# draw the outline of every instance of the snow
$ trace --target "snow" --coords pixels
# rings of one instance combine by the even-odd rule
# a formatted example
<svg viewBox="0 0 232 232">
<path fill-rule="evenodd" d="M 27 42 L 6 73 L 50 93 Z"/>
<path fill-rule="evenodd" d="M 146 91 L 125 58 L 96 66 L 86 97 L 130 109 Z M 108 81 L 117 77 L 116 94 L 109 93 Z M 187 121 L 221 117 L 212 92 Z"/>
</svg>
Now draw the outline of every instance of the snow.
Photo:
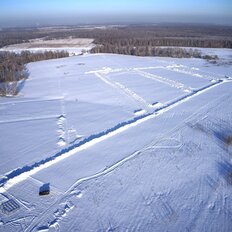
<svg viewBox="0 0 232 232">
<path fill-rule="evenodd" d="M 231 144 L 226 143 L 228 136 L 232 136 L 232 108 L 231 81 L 232 67 L 224 64 L 216 65 L 200 59 L 184 59 L 139 57 L 105 54 L 79 56 L 27 64 L 30 75 L 18 97 L 0 98 L 0 152 L 1 156 L 0 169 L 0 191 L 5 198 L 14 200 L 21 207 L 10 214 L 4 214 L 0 209 L 0 231 L 182 231 L 231 231 L 232 198 L 231 185 L 232 181 Z M 39 196 L 39 187 L 49 182 L 51 193 L 47 196 Z"/>
<path fill-rule="evenodd" d="M 4 202 L 8 201 L 8 197 L 7 199 L 4 195 L 0 194 L 0 204 L 4 203 Z"/>
<path fill-rule="evenodd" d="M 93 43 L 93 39 L 81 38 L 69 38 L 65 39 L 54 39 L 50 40 L 38 39 L 34 39 L 29 42 L 25 43 L 11 45 L 0 48 L 0 51 L 4 51 L 11 52 L 20 53 L 23 51 L 28 51 L 33 53 L 49 51 L 56 52 L 66 51 L 68 52 L 70 56 L 83 54 L 82 53 L 84 52 L 82 51 L 87 52 L 92 49 L 95 45 Z"/>
<path fill-rule="evenodd" d="M 181 96 L 184 95 L 183 91 L 179 90 L 178 88 L 174 88 L 170 86 L 169 85 L 168 87 L 166 83 L 161 83 L 153 79 L 150 79 L 138 74 L 133 73 L 129 73 L 129 74 L 118 75 L 112 78 L 113 81 L 117 81 L 118 82 L 124 86 L 126 86 L 144 99 L 145 105 L 151 105 L 158 101 L 159 102 L 164 103 L 170 101 L 170 100 Z"/>
<path fill-rule="evenodd" d="M 16 48 L 1 48 L 0 51 L 4 51 L 17 53 L 21 53 L 23 51 L 28 51 L 34 53 L 41 53 L 50 51 L 55 52 L 60 52 L 64 51 L 68 52 L 70 56 L 77 55 L 78 55 L 82 54 L 83 50 L 85 52 L 87 52 L 92 49 L 93 46 L 88 46 L 90 47 L 77 47 L 79 48 L 73 47 L 65 47 L 59 48 L 61 47 L 57 47 L 35 48 L 29 48 L 25 49 L 25 48 L 20 49 Z"/>
</svg>

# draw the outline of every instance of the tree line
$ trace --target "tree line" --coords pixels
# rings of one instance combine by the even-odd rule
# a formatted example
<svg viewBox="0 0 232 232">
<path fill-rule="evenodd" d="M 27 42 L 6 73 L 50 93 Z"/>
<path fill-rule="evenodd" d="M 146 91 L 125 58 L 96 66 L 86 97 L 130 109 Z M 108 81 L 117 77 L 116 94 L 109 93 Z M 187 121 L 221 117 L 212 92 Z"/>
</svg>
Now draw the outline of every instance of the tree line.
<svg viewBox="0 0 232 232">
<path fill-rule="evenodd" d="M 47 52 L 41 53 L 34 53 L 27 51 L 22 51 L 21 53 L 17 54 L 18 53 L 6 52 L 0 52 L 0 96 L 12 95 L 16 95 L 18 93 L 19 89 L 19 82 L 24 80 L 28 78 L 28 71 L 26 67 L 26 64 L 32 62 L 44 60 L 55 59 L 59 58 L 68 57 L 69 56 L 68 52 L 63 51 L 59 52 L 45 51 Z"/>
<path fill-rule="evenodd" d="M 127 55 L 142 56 L 154 56 L 163 57 L 184 58 L 201 58 L 209 60 L 214 60 L 218 59 L 218 57 L 213 55 L 214 56 L 206 55 L 202 55 L 201 51 L 197 49 L 191 49 L 193 48 L 187 49 L 176 47 L 162 47 L 142 46 L 136 46 L 138 47 L 130 46 L 120 46 L 110 45 L 108 44 L 104 46 L 102 45 L 95 46 L 91 51 L 93 53 L 111 53 Z"/>
<path fill-rule="evenodd" d="M 95 40 L 94 42 L 99 45 L 108 46 L 113 45 L 119 47 L 129 46 L 132 47 L 142 47 L 140 46 L 149 47 L 167 46 L 184 47 L 192 47 L 213 48 L 232 48 L 232 40 L 224 39 L 226 40 L 213 39 L 191 38 L 164 38 L 148 37 L 134 38 L 130 38 L 130 36 L 127 37 L 129 38 L 114 38 L 112 37 L 96 39 Z"/>
</svg>

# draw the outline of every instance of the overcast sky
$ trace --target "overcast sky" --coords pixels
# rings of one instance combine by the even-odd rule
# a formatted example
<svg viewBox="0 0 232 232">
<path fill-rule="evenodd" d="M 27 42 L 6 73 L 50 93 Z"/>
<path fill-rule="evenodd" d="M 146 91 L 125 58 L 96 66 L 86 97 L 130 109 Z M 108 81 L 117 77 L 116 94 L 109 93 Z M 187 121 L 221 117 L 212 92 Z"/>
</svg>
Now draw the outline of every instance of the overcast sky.
<svg viewBox="0 0 232 232">
<path fill-rule="evenodd" d="M 155 23 L 164 22 L 199 23 L 228 24 L 232 25 L 232 0 L 0 0 L 0 26 L 22 26 L 70 24 L 119 23 Z"/>
</svg>

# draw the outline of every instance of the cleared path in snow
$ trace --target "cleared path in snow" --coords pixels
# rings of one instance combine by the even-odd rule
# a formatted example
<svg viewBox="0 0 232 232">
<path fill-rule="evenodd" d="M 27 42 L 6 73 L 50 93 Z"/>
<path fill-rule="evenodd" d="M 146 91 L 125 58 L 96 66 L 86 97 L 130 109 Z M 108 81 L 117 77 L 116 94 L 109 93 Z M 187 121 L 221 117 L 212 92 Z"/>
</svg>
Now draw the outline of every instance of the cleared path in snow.
<svg viewBox="0 0 232 232">
<path fill-rule="evenodd" d="M 98 77 L 107 84 L 114 88 L 118 89 L 121 93 L 122 92 L 131 98 L 139 104 L 141 108 L 144 108 L 148 110 L 153 107 L 152 105 L 147 102 L 140 96 L 125 86 L 118 82 L 114 82 L 105 76 L 100 72 L 95 72 L 95 75 Z"/>
<path fill-rule="evenodd" d="M 135 69 L 135 72 L 149 79 L 155 80 L 168 85 L 175 88 L 180 89 L 185 92 L 191 92 L 192 90 L 187 86 L 179 82 L 168 79 L 160 76 L 149 73 L 138 69 Z"/>
</svg>

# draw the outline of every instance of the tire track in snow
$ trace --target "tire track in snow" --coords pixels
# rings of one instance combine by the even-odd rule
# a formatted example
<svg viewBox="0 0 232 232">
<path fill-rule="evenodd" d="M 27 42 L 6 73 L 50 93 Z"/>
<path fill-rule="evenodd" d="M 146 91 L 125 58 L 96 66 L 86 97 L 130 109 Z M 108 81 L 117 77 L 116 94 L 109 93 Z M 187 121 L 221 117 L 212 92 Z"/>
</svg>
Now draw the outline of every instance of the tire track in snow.
<svg viewBox="0 0 232 232">
<path fill-rule="evenodd" d="M 80 142 L 62 150 L 54 155 L 30 165 L 19 168 L 8 173 L 0 180 L 0 193 L 5 191 L 10 188 L 14 185 L 25 180 L 30 176 L 59 162 L 69 157 L 74 155 L 79 152 L 87 149 L 97 144 L 123 132 L 156 117 L 177 106 L 189 100 L 194 97 L 199 95 L 223 83 L 223 81 L 218 81 L 197 91 L 187 95 L 167 105 L 163 106 L 158 109 L 156 109 L 151 113 L 139 116 L 124 122 L 122 122 L 111 128 L 105 131 L 95 134 L 91 135 Z"/>
<path fill-rule="evenodd" d="M 180 89 L 185 92 L 189 92 L 188 93 L 192 92 L 191 88 L 190 88 L 187 86 L 179 82 L 168 79 L 161 76 L 160 76 L 143 71 L 139 69 L 134 69 L 135 73 L 139 74 L 140 75 L 149 79 L 151 79 L 162 83 L 178 89 Z"/>
<path fill-rule="evenodd" d="M 32 99 L 24 100 L 12 101 L 4 102 L 0 103 L 0 105 L 7 105 L 23 103 L 30 103 L 35 102 L 33 103 L 40 102 L 47 102 L 54 101 L 58 101 L 63 99 L 63 97 L 57 97 L 55 98 L 46 98 Z"/>
<path fill-rule="evenodd" d="M 37 219 L 36 224 L 35 226 L 35 223 L 29 227 L 26 231 L 32 231 L 32 226 L 34 230 L 40 222 L 46 218 L 47 213 L 53 213 L 51 212 L 55 210 L 54 209 L 53 207 L 58 207 L 57 204 L 61 205 L 62 204 L 68 200 L 73 195 L 79 198 L 83 197 L 82 196 L 82 193 L 78 190 L 78 186 L 84 182 L 96 179 L 107 174 L 114 171 L 117 168 L 123 165 L 127 162 L 132 160 L 134 158 L 146 151 L 151 149 L 155 149 L 157 148 L 156 144 L 158 144 L 162 139 L 167 137 L 169 135 L 174 133 L 184 127 L 195 118 L 199 118 L 201 115 L 205 115 L 205 110 L 204 110 L 208 105 L 211 108 L 207 108 L 207 111 L 213 108 L 214 108 L 215 104 L 222 101 L 226 97 L 222 97 L 220 98 L 215 100 L 202 107 L 196 112 L 188 117 L 185 121 L 173 128 L 162 136 L 162 137 L 143 148 L 133 153 L 128 157 L 127 157 L 120 161 L 103 171 L 87 177 L 77 180 L 62 196 L 47 209 L 42 213 L 41 212 L 41 217 Z M 153 216 L 157 221 L 159 218 L 159 213 L 157 216 L 157 212 L 152 209 L 151 211 L 153 215 Z M 171 214 L 175 217 L 170 217 L 171 221 L 172 220 L 179 216 L 176 214 Z M 146 202 L 145 196 L 142 197 L 145 199 Z"/>
<path fill-rule="evenodd" d="M 220 182 L 212 179 L 208 176 L 205 178 L 201 178 L 198 186 L 197 195 L 195 198 L 195 204 L 199 205 L 199 206 L 194 216 L 187 227 L 186 226 L 187 231 L 196 231 L 197 226 L 199 225 L 198 220 L 201 219 L 202 215 L 204 215 L 206 210 L 209 210 L 210 204 L 210 202 L 215 202 L 217 198 L 218 197 L 222 197 L 222 193 L 217 191 L 220 186 Z M 208 190 L 209 187 L 204 183 L 208 183 L 210 187 L 212 190 L 210 193 Z M 201 197 L 199 201 L 198 203 L 197 200 L 200 195 Z M 206 199 L 202 199 L 202 198 L 207 195 L 207 197 Z M 207 194 L 208 192 L 208 196 Z"/>
<path fill-rule="evenodd" d="M 103 75 L 100 71 L 97 71 L 93 73 L 104 82 L 114 88 L 122 92 L 131 98 L 138 103 L 139 103 L 140 107 L 141 105 L 143 109 L 144 108 L 148 109 L 154 107 L 151 104 L 147 103 L 144 99 L 134 92 L 125 86 L 118 82 L 115 82 L 109 79 L 108 77 L 104 76 Z"/>
<path fill-rule="evenodd" d="M 195 73 L 191 71 L 186 70 L 186 69 L 184 70 L 183 68 L 188 68 L 189 70 L 189 67 L 185 66 L 180 66 L 182 67 L 175 65 L 170 65 L 172 66 L 167 66 L 166 69 L 168 69 L 168 70 L 180 73 L 189 75 L 191 76 L 200 78 L 206 80 L 210 81 L 215 80 L 221 79 L 223 77 L 219 77 L 219 75 L 217 74 L 218 77 L 216 78 L 214 78 L 211 76 L 204 74 Z M 214 75 L 215 77 L 215 74 L 211 74 Z M 181 68 L 183 69 L 180 69 Z"/>
<path fill-rule="evenodd" d="M 104 170 L 98 173 L 79 179 L 72 185 L 69 188 L 62 196 L 53 203 L 50 207 L 40 214 L 42 216 L 37 218 L 37 220 L 34 224 L 29 226 L 26 230 L 27 231 L 31 231 L 35 229 L 39 223 L 47 217 L 47 213 L 52 213 L 54 210 L 53 206 L 54 207 L 60 207 L 56 205 L 58 204 L 60 205 L 68 201 L 70 197 L 75 196 L 79 198 L 81 198 L 83 193 L 78 190 L 78 186 L 84 182 L 96 179 L 112 172 L 117 168 L 123 166 L 126 162 L 130 161 L 139 155 L 146 151 L 157 148 L 157 144 L 169 135 L 174 133 L 184 127 L 195 118 L 205 114 L 205 108 L 208 106 L 207 111 L 214 108 L 216 103 L 221 101 L 227 97 L 223 96 L 203 106 L 196 112 L 192 114 L 182 122 L 167 132 L 161 137 L 157 140 L 152 142 L 143 148 L 135 152 L 111 166 Z M 168 221 L 169 220 L 174 220 L 175 221 L 178 216 L 172 208 L 172 212 L 167 210 L 169 217 Z M 156 212 L 153 216 L 158 220 L 159 216 L 160 215 Z"/>
<path fill-rule="evenodd" d="M 46 116 L 32 117 L 28 117 L 19 119 L 15 119 L 9 120 L 0 121 L 0 124 L 5 124 L 12 123 L 21 122 L 30 121 L 43 120 L 55 118 L 59 117 L 61 115 L 44 115 Z"/>
</svg>

